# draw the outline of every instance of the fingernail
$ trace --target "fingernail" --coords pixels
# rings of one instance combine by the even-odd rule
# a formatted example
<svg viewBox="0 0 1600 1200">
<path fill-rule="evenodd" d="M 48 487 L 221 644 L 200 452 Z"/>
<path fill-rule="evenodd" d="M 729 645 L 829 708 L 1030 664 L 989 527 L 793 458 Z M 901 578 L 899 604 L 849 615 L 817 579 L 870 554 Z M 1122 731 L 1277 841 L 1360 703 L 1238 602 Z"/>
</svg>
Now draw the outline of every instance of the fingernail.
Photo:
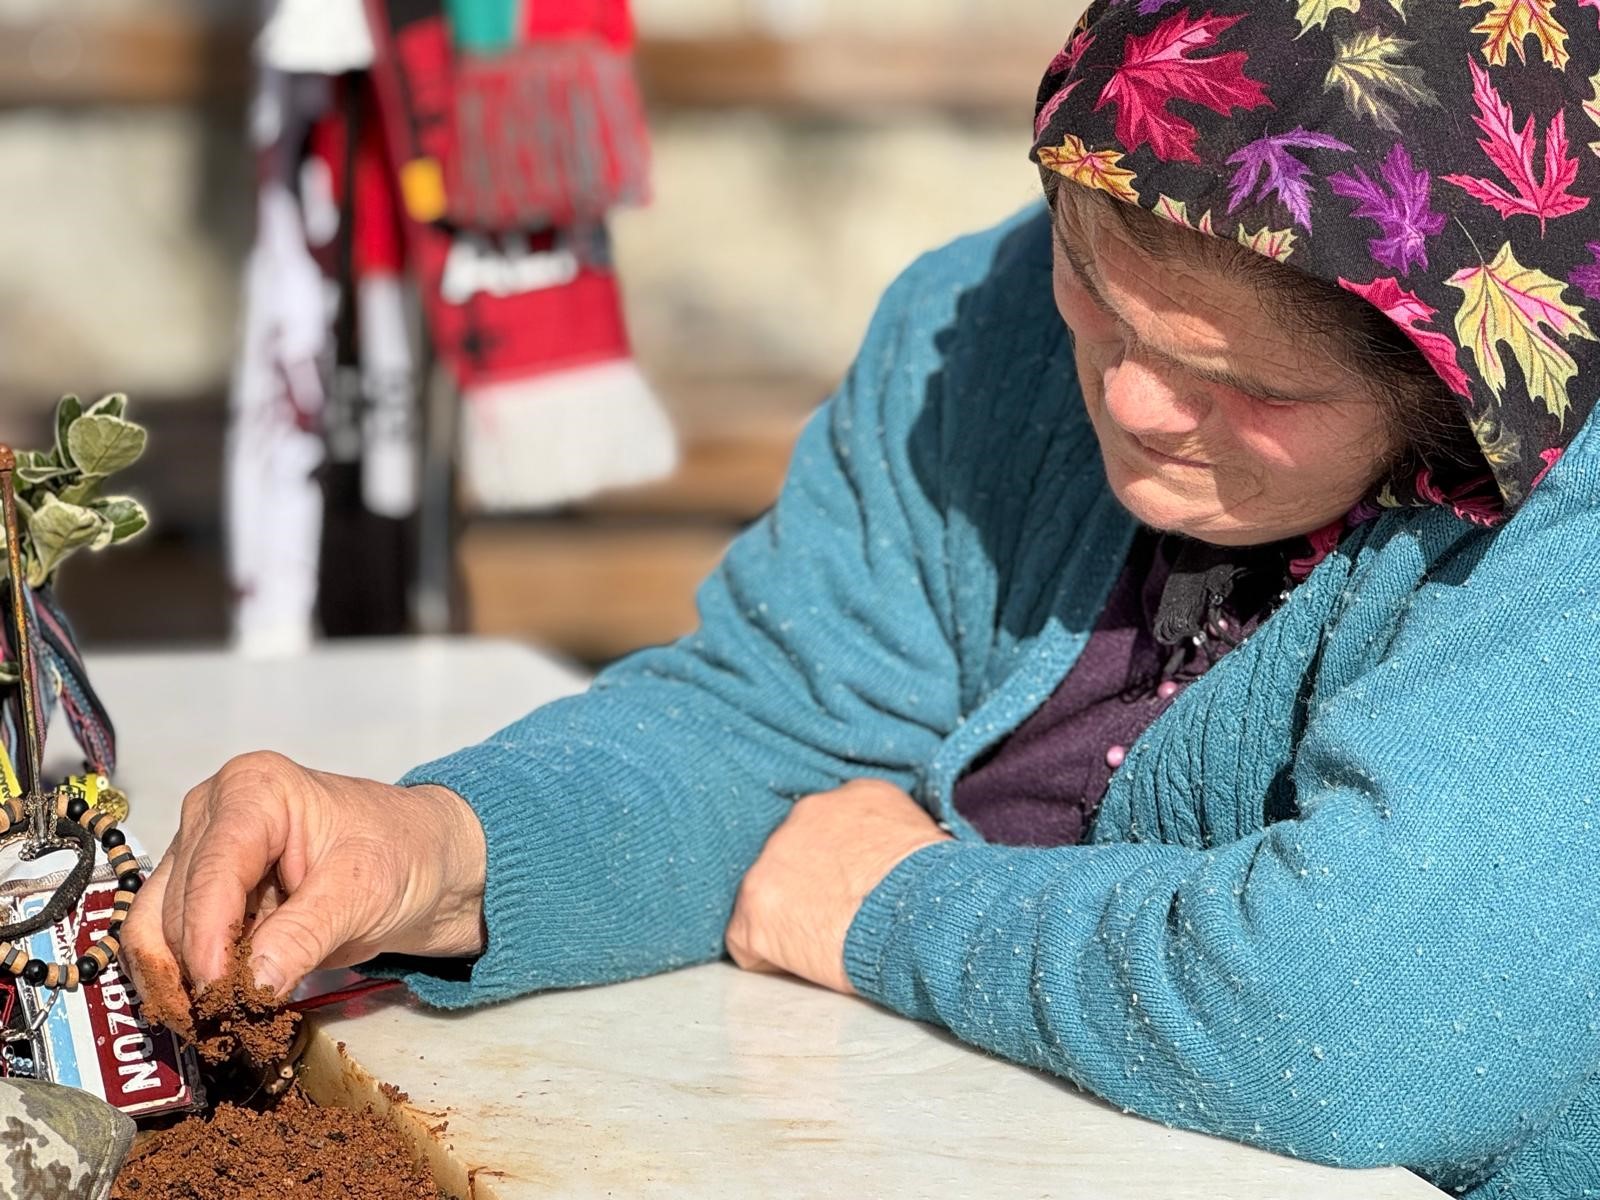
<svg viewBox="0 0 1600 1200">
<path fill-rule="evenodd" d="M 264 956 L 256 956 L 251 961 L 251 970 L 254 980 L 258 986 L 268 988 L 276 994 L 281 994 L 285 991 L 286 978 L 284 973 L 273 960 Z"/>
</svg>

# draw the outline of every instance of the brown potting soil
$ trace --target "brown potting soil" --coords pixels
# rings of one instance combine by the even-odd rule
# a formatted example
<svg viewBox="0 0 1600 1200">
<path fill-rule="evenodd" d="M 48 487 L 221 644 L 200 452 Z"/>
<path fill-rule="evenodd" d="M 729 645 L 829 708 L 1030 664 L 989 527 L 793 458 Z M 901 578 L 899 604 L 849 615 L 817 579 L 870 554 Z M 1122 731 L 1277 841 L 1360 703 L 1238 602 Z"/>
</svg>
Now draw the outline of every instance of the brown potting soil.
<svg viewBox="0 0 1600 1200">
<path fill-rule="evenodd" d="M 252 942 L 237 931 L 223 975 L 203 989 L 190 1005 L 176 979 L 148 981 L 142 998 L 145 1017 L 174 1031 L 194 1045 L 202 1063 L 215 1067 L 241 1054 L 256 1066 L 270 1066 L 283 1060 L 294 1042 L 301 1015 L 283 1007 L 283 1001 L 270 989 L 256 984 L 251 970 Z"/>
<path fill-rule="evenodd" d="M 369 1108 L 357 1111 L 315 1105 L 295 1087 L 265 1113 L 224 1102 L 209 1119 L 190 1118 L 172 1128 L 146 1135 L 117 1176 L 110 1200 L 445 1200 L 426 1163 L 416 1163 L 402 1135 Z"/>
<path fill-rule="evenodd" d="M 415 1161 L 411 1147 L 395 1127 L 369 1107 L 359 1111 L 314 1104 L 296 1084 L 274 1101 L 259 1085 L 260 1069 L 281 1063 L 289 1053 L 302 1018 L 268 988 L 257 986 L 250 970 L 251 944 L 236 932 L 226 971 L 190 1002 L 178 980 L 146 982 L 143 1014 L 193 1042 L 201 1059 L 209 1095 L 217 1103 L 208 1115 L 190 1117 L 168 1128 L 143 1134 L 117 1177 L 110 1200 L 447 1200 L 426 1164 Z M 403 1102 L 404 1094 L 385 1086 L 384 1093 L 391 1103 Z M 255 1069 L 242 1069 L 238 1057 L 248 1059 Z"/>
</svg>

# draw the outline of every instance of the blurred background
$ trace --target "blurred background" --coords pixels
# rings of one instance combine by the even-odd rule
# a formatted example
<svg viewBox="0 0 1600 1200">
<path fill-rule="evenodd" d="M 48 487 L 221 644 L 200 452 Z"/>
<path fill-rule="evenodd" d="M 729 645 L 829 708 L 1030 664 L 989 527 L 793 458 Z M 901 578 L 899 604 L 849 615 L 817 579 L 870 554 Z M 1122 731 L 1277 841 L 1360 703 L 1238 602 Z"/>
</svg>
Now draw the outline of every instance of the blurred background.
<svg viewBox="0 0 1600 1200">
<path fill-rule="evenodd" d="M 997 8 L 970 0 L 637 0 L 634 64 L 648 122 L 651 201 L 611 213 L 612 256 L 636 363 L 676 430 L 678 465 L 665 479 L 533 507 L 476 503 L 456 475 L 422 474 L 404 539 L 425 541 L 403 584 L 350 558 L 356 589 L 410 589 L 407 629 L 515 636 L 594 664 L 691 627 L 693 590 L 733 535 L 773 501 L 798 427 L 846 369 L 880 291 L 918 252 L 1002 218 L 1038 194 L 1027 152 L 1033 88 L 1081 6 L 1021 0 Z M 263 171 L 257 69 L 261 13 L 225 0 L 0 0 L 0 180 L 8 219 L 0 224 L 0 437 L 22 447 L 47 446 L 56 396 L 127 392 L 130 416 L 150 429 L 149 451 L 118 486 L 147 503 L 153 528 L 125 546 L 76 557 L 63 573 L 59 597 L 87 647 L 224 642 L 236 636 L 237 562 L 230 572 L 230 508 L 225 455 Z M 419 453 L 449 445 L 459 387 L 425 354 L 415 362 Z M 246 521 L 250 536 L 270 539 L 280 506 L 259 496 Z M 259 648 L 292 648 L 295 639 L 265 636 Z M 248 439 L 234 445 L 240 462 L 255 453 Z"/>
</svg>

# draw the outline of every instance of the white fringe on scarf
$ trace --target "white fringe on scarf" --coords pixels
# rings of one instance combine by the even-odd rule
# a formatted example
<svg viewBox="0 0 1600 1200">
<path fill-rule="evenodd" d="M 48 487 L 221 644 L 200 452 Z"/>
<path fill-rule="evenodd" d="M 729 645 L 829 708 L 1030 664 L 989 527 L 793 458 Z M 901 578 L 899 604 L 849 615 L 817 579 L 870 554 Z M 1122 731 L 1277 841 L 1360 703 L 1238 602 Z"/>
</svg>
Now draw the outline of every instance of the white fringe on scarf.
<svg viewBox="0 0 1600 1200">
<path fill-rule="evenodd" d="M 618 360 L 524 380 L 469 389 L 461 402 L 460 462 L 468 506 L 484 513 L 523 512 L 551 508 L 587 498 L 602 490 L 651 482 L 673 472 L 678 462 L 677 441 L 669 418 L 652 388 L 631 360 Z"/>
</svg>

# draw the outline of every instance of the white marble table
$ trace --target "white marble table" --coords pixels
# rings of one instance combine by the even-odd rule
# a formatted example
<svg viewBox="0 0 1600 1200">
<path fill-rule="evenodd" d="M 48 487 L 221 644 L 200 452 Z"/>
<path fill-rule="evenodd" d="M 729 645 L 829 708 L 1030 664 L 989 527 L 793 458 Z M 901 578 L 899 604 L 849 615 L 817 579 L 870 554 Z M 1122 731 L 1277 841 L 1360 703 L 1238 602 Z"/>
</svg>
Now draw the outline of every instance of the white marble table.
<svg viewBox="0 0 1600 1200">
<path fill-rule="evenodd" d="M 711 966 L 604 989 L 543 995 L 469 1014 L 433 1013 L 394 993 L 353 1004 L 326 1023 L 361 1069 L 410 1093 L 413 1119 L 449 1123 L 441 1138 L 446 1180 L 478 1200 L 520 1200 L 537 1196 L 977 1196 L 1189 1200 L 1398 1200 L 1443 1195 L 1402 1170 L 1347 1172 L 1316 1167 L 1128 1116 L 1051 1078 L 1003 1063 L 867 1004 L 787 981 Z M 438 641 L 354 645 L 285 661 L 249 662 L 218 654 L 105 655 L 92 660 L 93 677 L 117 720 L 123 758 L 119 778 L 134 800 L 133 830 L 152 847 L 167 844 L 183 792 L 232 754 L 266 746 L 325 769 L 391 779 L 418 761 L 476 739 L 532 706 L 581 687 L 582 676 L 530 651 L 501 642 Z"/>
</svg>

